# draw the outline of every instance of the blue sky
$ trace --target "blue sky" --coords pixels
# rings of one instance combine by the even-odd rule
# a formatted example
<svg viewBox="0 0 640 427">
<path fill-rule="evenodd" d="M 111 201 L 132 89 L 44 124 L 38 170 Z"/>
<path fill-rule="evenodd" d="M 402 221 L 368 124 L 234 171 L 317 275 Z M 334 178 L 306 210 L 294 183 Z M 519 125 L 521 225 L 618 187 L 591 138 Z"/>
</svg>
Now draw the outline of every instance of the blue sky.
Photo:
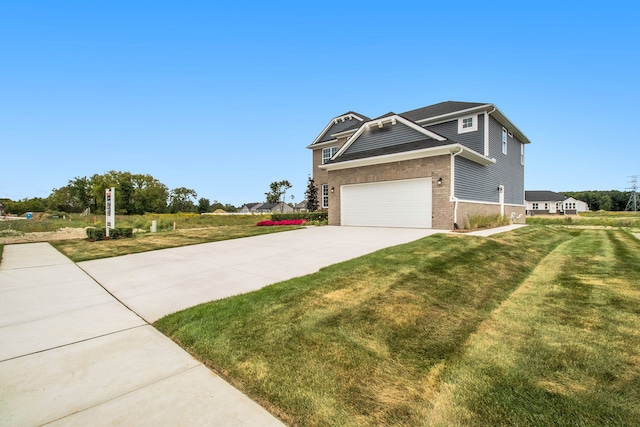
<svg viewBox="0 0 640 427">
<path fill-rule="evenodd" d="M 392 111 L 397 113 L 448 100 L 494 103 L 533 141 L 526 148 L 526 190 L 623 190 L 629 186 L 630 176 L 640 174 L 640 88 L 640 6 L 630 1 L 592 2 L 372 2 L 286 2 L 134 1 L 16 1 L 0 0 L 0 198 L 45 197 L 72 178 L 115 170 L 152 175 L 170 188 L 183 187 L 195 189 L 199 196 L 235 205 L 263 200 L 271 181 L 290 180 L 295 201 L 301 201 L 311 169 L 311 151 L 306 149 L 332 117 L 351 110 L 373 117 Z"/>
</svg>

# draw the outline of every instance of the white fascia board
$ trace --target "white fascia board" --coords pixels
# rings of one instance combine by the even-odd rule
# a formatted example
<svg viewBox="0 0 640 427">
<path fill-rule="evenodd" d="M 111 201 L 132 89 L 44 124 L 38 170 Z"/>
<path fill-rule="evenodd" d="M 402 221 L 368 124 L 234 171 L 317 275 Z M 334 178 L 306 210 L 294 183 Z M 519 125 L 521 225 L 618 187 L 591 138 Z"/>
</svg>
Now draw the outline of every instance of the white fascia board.
<svg viewBox="0 0 640 427">
<path fill-rule="evenodd" d="M 361 121 L 359 122 L 364 122 L 364 119 L 355 114 L 351 113 L 336 117 L 330 120 L 326 127 L 323 130 L 318 136 L 312 143 L 311 145 L 312 145 L 318 142 L 332 126 L 341 120 L 344 121 L 344 119 L 355 119 Z"/>
<path fill-rule="evenodd" d="M 496 120 L 504 126 L 508 131 L 512 131 L 514 134 L 522 143 L 527 144 L 532 143 L 523 133 L 518 127 L 514 125 L 509 118 L 496 107 L 493 111 L 488 114 L 491 115 L 496 116 Z"/>
<path fill-rule="evenodd" d="M 494 104 L 487 104 L 474 107 L 463 110 L 460 110 L 438 116 L 430 117 L 416 121 L 416 123 L 423 125 L 424 123 L 435 124 L 435 122 L 444 122 L 459 116 L 467 116 L 477 112 L 481 112 L 490 109 L 494 108 Z"/>
<path fill-rule="evenodd" d="M 339 141 L 336 139 L 331 139 L 333 140 L 325 141 L 321 143 L 312 144 L 306 147 L 306 148 L 311 149 L 317 149 L 322 148 L 336 144 Z"/>
<path fill-rule="evenodd" d="M 365 166 L 410 160 L 427 157 L 431 157 L 450 154 L 459 151 L 462 147 L 462 152 L 460 155 L 474 162 L 486 165 L 495 163 L 495 159 L 490 159 L 457 143 L 453 144 L 410 151 L 358 159 L 343 162 L 326 164 L 318 166 L 319 168 L 330 171 Z"/>
<path fill-rule="evenodd" d="M 479 153 L 460 144 L 455 144 L 457 150 L 462 149 L 459 155 L 460 156 L 479 164 L 484 165 L 488 165 L 497 163 L 495 158 L 490 158 Z"/>
<path fill-rule="evenodd" d="M 440 141 L 445 141 L 445 138 L 422 127 L 409 120 L 406 119 L 398 115 L 394 115 L 386 117 L 377 120 L 373 120 L 365 123 L 360 126 L 353 136 L 352 135 L 339 151 L 335 154 L 334 158 L 338 157 L 344 153 L 362 133 L 370 127 L 382 125 L 386 123 L 392 123 L 392 125 L 396 125 L 397 123 L 401 123 L 421 133 L 430 138 Z"/>
<path fill-rule="evenodd" d="M 348 130 L 336 133 L 329 135 L 335 138 L 339 138 L 344 136 L 348 136 L 356 132 L 358 130 L 356 129 L 352 129 Z"/>
<path fill-rule="evenodd" d="M 438 141 L 443 141 L 447 139 L 426 129 L 420 126 L 415 123 L 404 118 L 400 116 L 391 116 L 399 122 L 404 124 L 409 127 L 419 132 L 424 134 L 429 137 Z"/>
</svg>

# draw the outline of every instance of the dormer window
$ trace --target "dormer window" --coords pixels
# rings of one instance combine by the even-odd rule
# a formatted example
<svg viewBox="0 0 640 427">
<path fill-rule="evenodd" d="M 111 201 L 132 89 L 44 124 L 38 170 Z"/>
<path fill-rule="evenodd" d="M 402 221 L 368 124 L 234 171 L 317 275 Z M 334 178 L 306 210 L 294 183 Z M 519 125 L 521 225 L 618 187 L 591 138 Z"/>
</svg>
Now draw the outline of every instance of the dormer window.
<svg viewBox="0 0 640 427">
<path fill-rule="evenodd" d="M 337 147 L 333 146 L 335 147 L 331 147 L 323 148 L 322 153 L 322 164 L 326 164 L 333 156 L 337 151 Z"/>
<path fill-rule="evenodd" d="M 478 119 L 477 115 L 468 116 L 464 117 L 458 119 L 458 133 L 465 133 L 475 131 L 478 129 Z"/>
</svg>

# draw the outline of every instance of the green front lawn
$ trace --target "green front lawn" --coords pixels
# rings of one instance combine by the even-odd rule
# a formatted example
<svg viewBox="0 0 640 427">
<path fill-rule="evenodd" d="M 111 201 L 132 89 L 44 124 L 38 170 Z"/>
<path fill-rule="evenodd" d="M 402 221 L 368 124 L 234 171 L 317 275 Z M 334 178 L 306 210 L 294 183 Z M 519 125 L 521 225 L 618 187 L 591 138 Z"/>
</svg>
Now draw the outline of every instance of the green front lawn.
<svg viewBox="0 0 640 427">
<path fill-rule="evenodd" d="M 309 426 L 456 425 L 640 425 L 640 280 L 640 241 L 622 230 L 582 230 L 531 226 L 490 238 L 455 235 L 437 235 L 323 269 L 315 274 L 276 284 L 256 292 L 198 306 L 159 320 L 155 326 L 288 424 Z"/>
</svg>

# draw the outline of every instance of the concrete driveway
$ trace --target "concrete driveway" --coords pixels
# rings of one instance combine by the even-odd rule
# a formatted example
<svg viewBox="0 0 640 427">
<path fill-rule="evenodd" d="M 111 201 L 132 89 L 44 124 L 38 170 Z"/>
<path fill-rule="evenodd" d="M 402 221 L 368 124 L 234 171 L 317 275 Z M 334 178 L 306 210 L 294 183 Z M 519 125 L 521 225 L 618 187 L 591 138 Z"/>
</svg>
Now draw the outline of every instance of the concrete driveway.
<svg viewBox="0 0 640 427">
<path fill-rule="evenodd" d="M 174 311 L 214 299 L 249 291 L 289 278 L 315 272 L 320 268 L 390 246 L 418 239 L 438 230 L 418 230 L 330 227 L 318 227 L 268 235 L 126 256 L 74 264 L 47 243 L 40 243 L 5 246 L 0 271 L 0 426 L 69 425 L 282 426 L 281 422 L 212 372 L 147 323 Z"/>
<path fill-rule="evenodd" d="M 383 248 L 408 242 L 443 231 L 430 229 L 368 228 L 356 227 L 327 227 L 312 227 L 293 231 L 143 253 L 78 263 L 79 267 L 92 277 L 120 301 L 150 323 L 168 314 L 209 301 L 256 290 L 273 283 L 316 272 L 321 268 L 366 254 Z"/>
</svg>

